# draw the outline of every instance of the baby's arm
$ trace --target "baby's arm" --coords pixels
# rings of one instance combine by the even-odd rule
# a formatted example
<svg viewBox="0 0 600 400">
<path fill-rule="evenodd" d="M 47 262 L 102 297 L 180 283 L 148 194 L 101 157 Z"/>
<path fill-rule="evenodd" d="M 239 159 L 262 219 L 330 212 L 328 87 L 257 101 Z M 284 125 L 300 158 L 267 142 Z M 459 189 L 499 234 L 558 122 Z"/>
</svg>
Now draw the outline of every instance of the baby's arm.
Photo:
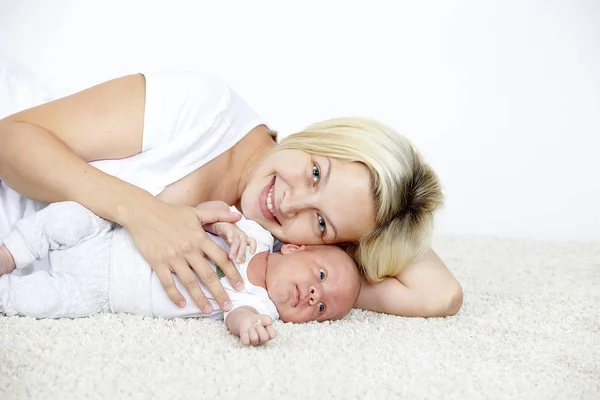
<svg viewBox="0 0 600 400">
<path fill-rule="evenodd" d="M 227 314 L 225 322 L 229 331 L 240 338 L 243 344 L 256 346 L 261 345 L 276 337 L 276 332 L 272 325 L 272 319 L 269 315 L 259 314 L 254 308 L 247 306 L 243 306 L 233 310 Z"/>
<path fill-rule="evenodd" d="M 229 258 L 233 261 L 240 263 L 245 262 L 246 247 L 250 245 L 250 250 L 251 254 L 254 254 L 256 250 L 257 244 L 255 239 L 249 236 L 234 223 L 222 222 L 215 223 L 204 225 L 204 229 L 209 232 L 219 236 L 228 243 L 230 247 Z"/>
<path fill-rule="evenodd" d="M 74 246 L 83 240 L 96 234 L 104 229 L 110 229 L 111 223 L 97 216 L 79 204 L 74 202 L 54 203 L 17 223 L 14 230 L 4 239 L 3 244 L 14 259 L 14 267 L 21 268 L 26 266 L 37 260 L 44 258 L 50 251 L 64 249 Z"/>
<path fill-rule="evenodd" d="M 203 229 L 208 232 L 219 236 L 228 243 L 230 247 L 229 258 L 233 261 L 240 263 L 246 262 L 245 261 L 246 246 L 250 246 L 251 254 L 254 254 L 256 250 L 256 240 L 250 237 L 234 223 L 224 222 L 215 222 L 217 223 L 204 224 Z M 224 201 L 207 201 L 197 206 L 196 208 L 202 207 L 203 209 L 210 208 L 224 212 L 231 211 L 230 207 Z"/>
</svg>

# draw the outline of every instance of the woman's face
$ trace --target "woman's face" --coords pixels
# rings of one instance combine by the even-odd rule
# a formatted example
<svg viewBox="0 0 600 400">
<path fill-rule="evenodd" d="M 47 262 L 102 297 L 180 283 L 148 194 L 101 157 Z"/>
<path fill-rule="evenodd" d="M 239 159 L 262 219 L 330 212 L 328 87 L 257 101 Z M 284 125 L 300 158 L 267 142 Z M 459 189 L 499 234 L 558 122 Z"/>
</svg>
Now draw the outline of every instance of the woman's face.
<svg viewBox="0 0 600 400">
<path fill-rule="evenodd" d="M 251 174 L 241 199 L 242 213 L 249 219 L 256 221 L 280 240 L 287 243 L 302 244 L 326 244 L 354 241 L 358 239 L 375 225 L 375 208 L 371 193 L 371 177 L 368 168 L 360 162 L 345 162 L 329 157 L 314 155 L 298 150 L 279 150 L 269 155 Z"/>
</svg>

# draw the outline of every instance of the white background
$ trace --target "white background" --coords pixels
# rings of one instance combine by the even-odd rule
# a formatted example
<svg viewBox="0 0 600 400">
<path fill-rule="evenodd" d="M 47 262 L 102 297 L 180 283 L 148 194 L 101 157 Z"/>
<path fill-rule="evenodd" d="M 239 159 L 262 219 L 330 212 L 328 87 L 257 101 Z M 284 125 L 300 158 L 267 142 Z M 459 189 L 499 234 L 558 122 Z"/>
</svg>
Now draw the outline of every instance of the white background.
<svg viewBox="0 0 600 400">
<path fill-rule="evenodd" d="M 317 120 L 346 115 L 360 115 L 378 118 L 409 136 L 441 176 L 447 198 L 445 209 L 438 214 L 437 232 L 445 234 L 477 234 L 569 240 L 600 240 L 600 1 L 442 1 L 438 2 L 328 1 L 160 2 L 0 1 L 0 51 L 35 71 L 56 94 L 66 94 L 121 74 L 157 68 L 202 69 L 224 78 L 277 130 L 286 135 Z"/>
</svg>

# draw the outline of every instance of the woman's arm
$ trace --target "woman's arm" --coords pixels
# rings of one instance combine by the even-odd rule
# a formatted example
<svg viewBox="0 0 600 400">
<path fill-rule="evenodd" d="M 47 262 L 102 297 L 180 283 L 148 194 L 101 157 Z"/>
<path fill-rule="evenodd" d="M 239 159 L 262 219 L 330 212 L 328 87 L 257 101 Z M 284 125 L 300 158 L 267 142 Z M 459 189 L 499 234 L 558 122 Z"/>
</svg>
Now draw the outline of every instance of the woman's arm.
<svg viewBox="0 0 600 400">
<path fill-rule="evenodd" d="M 139 75 L 132 75 L 107 82 L 67 97 L 20 112 L 0 121 L 0 177 L 21 194 L 36 200 L 48 203 L 65 200 L 76 200 L 102 217 L 118 222 L 123 221 L 127 215 L 121 205 L 131 204 L 130 197 L 139 198 L 145 197 L 143 190 L 114 183 L 118 180 L 88 165 L 88 161 L 103 159 L 115 159 L 128 157 L 141 152 L 142 144 L 145 86 L 144 78 Z M 114 189 L 116 184 L 116 193 L 111 193 L 107 188 Z"/>
<path fill-rule="evenodd" d="M 76 201 L 100 216 L 125 226 L 133 236 L 138 249 L 156 272 L 172 301 L 178 304 L 185 301 L 173 283 L 171 272 L 175 272 L 186 286 L 190 294 L 200 308 L 210 306 L 192 273 L 190 265 L 225 310 L 230 307 L 224 303 L 229 299 L 216 275 L 204 258 L 204 253 L 219 266 L 234 285 L 242 282 L 241 276 L 227 256 L 206 234 L 199 223 L 210 223 L 220 220 L 235 222 L 240 216 L 164 204 L 145 191 L 102 172 L 86 163 L 93 160 L 125 158 L 139 153 L 142 147 L 145 101 L 145 78 L 141 75 L 131 75 L 109 81 L 66 97 L 17 113 L 0 121 L 0 179 L 23 195 L 42 202 Z"/>
<path fill-rule="evenodd" d="M 442 317 L 456 314 L 462 306 L 463 296 L 462 288 L 456 279 L 442 261 L 433 250 L 429 249 L 425 254 L 405 269 L 402 273 L 395 277 L 389 277 L 381 282 L 375 283 L 364 282 L 355 306 L 357 308 L 396 315 L 414 317 Z"/>
</svg>

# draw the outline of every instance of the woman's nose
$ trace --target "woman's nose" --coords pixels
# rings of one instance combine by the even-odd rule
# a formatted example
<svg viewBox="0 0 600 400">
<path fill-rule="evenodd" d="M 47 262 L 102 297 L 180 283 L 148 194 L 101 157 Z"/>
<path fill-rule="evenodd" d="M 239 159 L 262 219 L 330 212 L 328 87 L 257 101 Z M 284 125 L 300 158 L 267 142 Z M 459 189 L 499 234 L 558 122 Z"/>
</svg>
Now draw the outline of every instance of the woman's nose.
<svg viewBox="0 0 600 400">
<path fill-rule="evenodd" d="M 312 286 L 310 287 L 309 300 L 309 305 L 314 305 L 321 301 L 321 293 L 320 289 L 316 286 Z"/>
<path fill-rule="evenodd" d="M 279 207 L 279 211 L 283 214 L 290 216 L 300 211 L 310 207 L 312 199 L 310 195 L 306 193 L 293 193 L 287 193 L 282 200 Z"/>
</svg>

